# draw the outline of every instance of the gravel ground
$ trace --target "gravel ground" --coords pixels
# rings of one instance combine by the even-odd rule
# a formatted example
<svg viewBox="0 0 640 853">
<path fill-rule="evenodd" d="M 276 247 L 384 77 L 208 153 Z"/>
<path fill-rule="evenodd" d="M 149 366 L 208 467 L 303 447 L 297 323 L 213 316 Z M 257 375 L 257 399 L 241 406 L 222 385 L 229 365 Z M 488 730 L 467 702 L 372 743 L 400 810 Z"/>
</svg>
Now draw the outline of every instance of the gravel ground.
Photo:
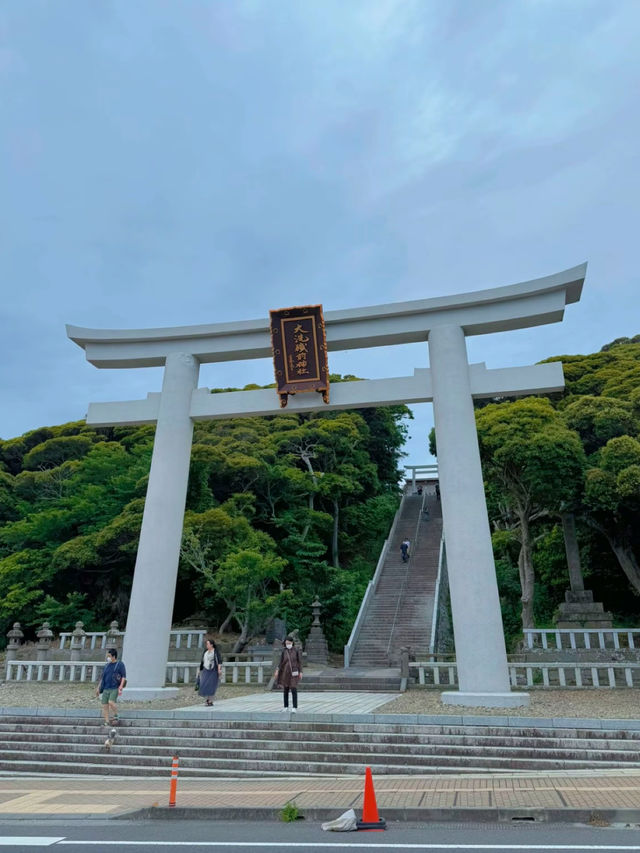
<svg viewBox="0 0 640 853">
<path fill-rule="evenodd" d="M 506 709 L 484 708 L 463 709 L 441 703 L 439 690 L 413 689 L 377 709 L 376 713 L 458 714 L 464 712 L 468 714 L 553 717 L 640 719 L 640 689 L 530 690 L 530 703 L 528 707 Z M 15 707 L 29 707 L 34 706 L 68 708 L 97 708 L 99 704 L 94 694 L 95 687 L 91 684 L 0 682 L 0 706 Z M 151 702 L 126 702 L 128 709 L 173 709 L 198 704 L 202 701 L 191 687 L 180 687 L 178 695 L 174 699 L 155 700 Z M 216 695 L 217 701 L 262 692 L 264 687 L 245 685 L 220 685 Z"/>
<path fill-rule="evenodd" d="M 95 696 L 95 685 L 89 683 L 79 684 L 63 683 L 5 682 L 0 684 L 0 706 L 11 707 L 30 707 L 34 706 L 62 708 L 80 708 L 84 709 L 99 708 L 99 701 Z M 128 702 L 122 706 L 132 710 L 141 709 L 152 709 L 156 710 L 181 708 L 203 703 L 202 699 L 198 696 L 193 687 L 184 686 L 179 688 L 179 694 L 173 698 L 160 699 L 149 702 Z M 263 691 L 264 687 L 245 685 L 221 685 L 216 694 L 216 700 L 235 698 Z"/>
<path fill-rule="evenodd" d="M 640 719 L 640 689 L 599 689 L 549 690 L 537 689 L 529 691 L 530 703 L 525 707 L 505 709 L 485 708 L 462 709 L 451 705 L 443 705 L 438 690 L 414 689 L 376 710 L 377 713 L 457 714 L 461 713 L 483 715 L 500 715 L 553 718 L 558 717 L 598 719 Z"/>
</svg>

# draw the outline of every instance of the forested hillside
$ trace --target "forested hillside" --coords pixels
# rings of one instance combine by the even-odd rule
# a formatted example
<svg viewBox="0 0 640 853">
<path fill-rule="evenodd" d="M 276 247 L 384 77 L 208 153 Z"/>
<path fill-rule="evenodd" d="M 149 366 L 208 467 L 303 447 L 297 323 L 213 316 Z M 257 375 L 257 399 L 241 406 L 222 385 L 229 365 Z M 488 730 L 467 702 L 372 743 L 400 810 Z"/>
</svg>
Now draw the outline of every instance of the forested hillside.
<svg viewBox="0 0 640 853">
<path fill-rule="evenodd" d="M 517 638 L 523 626 L 551 626 L 553 613 L 569 585 L 562 519 L 571 516 L 575 519 L 585 584 L 613 615 L 618 625 L 639 626 L 640 617 L 640 336 L 616 340 L 595 354 L 583 356 L 565 355 L 547 360 L 563 362 L 566 385 L 563 394 L 479 405 L 476 414 L 506 631 L 509 640 Z"/>
<path fill-rule="evenodd" d="M 399 464 L 409 411 L 403 406 L 358 411 L 217 421 L 195 424 L 183 544 L 174 616 L 176 622 L 188 620 L 239 633 L 243 643 L 273 615 L 283 616 L 304 635 L 310 622 L 310 604 L 316 593 L 324 604 L 323 620 L 330 645 L 337 650 L 346 641 L 361 598 L 398 505 Z M 0 441 L 0 643 L 14 619 L 31 629 L 46 618 L 55 629 L 71 628 L 76 619 L 83 619 L 86 630 L 101 629 L 114 617 L 124 624 L 143 509 L 154 431 L 153 427 L 93 429 L 79 422 L 34 430 L 18 438 Z"/>
<path fill-rule="evenodd" d="M 243 643 L 273 615 L 283 616 L 304 635 L 310 622 L 310 602 L 317 593 L 324 606 L 323 620 L 331 647 L 339 651 L 346 639 L 398 504 L 399 465 L 409 410 L 397 407 L 317 415 L 292 415 L 199 423 L 195 427 L 175 618 L 234 631 Z M 553 357 L 563 362 L 566 384 L 563 394 L 478 403 L 476 415 L 506 634 L 510 645 L 520 635 L 523 626 L 551 626 L 553 614 L 569 585 L 562 520 L 575 520 L 585 584 L 622 625 L 640 625 L 640 338 L 614 340 L 593 355 Z M 125 621 L 153 440 L 153 427 L 93 430 L 81 422 L 37 429 L 19 438 L 0 441 L 0 643 L 15 618 L 31 629 L 46 618 L 59 630 L 82 618 L 87 629 L 104 627 L 112 618 Z"/>
</svg>

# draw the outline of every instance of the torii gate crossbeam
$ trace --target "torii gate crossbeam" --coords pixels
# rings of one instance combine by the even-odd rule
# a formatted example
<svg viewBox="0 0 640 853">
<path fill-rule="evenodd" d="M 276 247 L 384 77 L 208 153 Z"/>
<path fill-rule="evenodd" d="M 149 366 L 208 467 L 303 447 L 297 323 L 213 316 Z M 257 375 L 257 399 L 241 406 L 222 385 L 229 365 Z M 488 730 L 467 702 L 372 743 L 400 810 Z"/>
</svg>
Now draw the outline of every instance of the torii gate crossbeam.
<svg viewBox="0 0 640 853">
<path fill-rule="evenodd" d="M 331 404 L 325 405 L 312 394 L 294 396 L 285 412 L 352 408 L 433 400 L 438 448 L 438 463 L 458 671 L 459 690 L 441 694 L 444 702 L 459 705 L 505 707 L 528 703 L 528 694 L 511 694 L 473 407 L 474 397 L 544 393 L 564 387 L 560 363 L 496 370 L 468 364 L 465 337 L 562 321 L 566 304 L 579 301 L 587 264 L 554 275 L 514 285 L 452 296 L 325 313 L 328 350 L 336 350 L 428 341 L 430 368 L 415 369 L 414 376 L 333 384 Z M 194 419 L 281 414 L 275 389 L 211 395 L 197 386 L 199 363 L 268 357 L 271 353 L 267 320 L 159 329 L 133 330 L 96 330 L 67 326 L 67 335 L 85 350 L 88 361 L 99 367 L 123 368 L 165 365 L 162 391 L 135 402 L 91 404 L 87 423 L 94 425 L 156 423 L 156 433 L 125 637 L 125 655 L 129 677 L 128 698 L 153 698 L 163 692 L 184 511 Z"/>
</svg>

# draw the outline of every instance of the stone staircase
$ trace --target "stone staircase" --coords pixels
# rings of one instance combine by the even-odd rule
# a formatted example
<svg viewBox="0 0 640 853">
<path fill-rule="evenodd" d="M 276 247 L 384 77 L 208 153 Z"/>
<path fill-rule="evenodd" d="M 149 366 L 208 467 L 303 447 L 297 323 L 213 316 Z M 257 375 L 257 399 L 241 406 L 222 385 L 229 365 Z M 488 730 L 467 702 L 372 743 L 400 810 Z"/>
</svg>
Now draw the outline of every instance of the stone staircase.
<svg viewBox="0 0 640 853">
<path fill-rule="evenodd" d="M 419 659 L 428 654 L 442 530 L 441 502 L 433 495 L 406 495 L 402 504 L 378 583 L 364 619 L 350 662 L 353 667 L 384 667 L 399 665 L 400 647 L 407 646 L 413 659 Z M 411 541 L 410 560 L 403 564 L 399 545 L 406 537 Z"/>
<path fill-rule="evenodd" d="M 598 769 L 640 769 L 640 731 L 569 728 L 537 728 L 529 724 L 514 726 L 436 723 L 419 725 L 395 722 L 323 722 L 320 718 L 275 721 L 242 719 L 175 719 L 152 716 L 123 720 L 110 751 L 103 746 L 107 730 L 97 718 L 62 716 L 23 716 L 6 714 L 0 717 L 0 772 L 12 774 L 92 774 L 120 776 L 169 777 L 173 754 L 180 755 L 180 777 L 209 778 L 223 776 L 229 777 L 362 774 L 368 765 L 375 774 L 427 774 Z"/>
<path fill-rule="evenodd" d="M 365 668 L 361 667 L 337 668 L 326 667 L 322 669 L 306 669 L 303 676 L 302 689 L 307 692 L 340 691 L 355 691 L 397 693 L 401 691 L 401 676 L 398 668 Z"/>
</svg>

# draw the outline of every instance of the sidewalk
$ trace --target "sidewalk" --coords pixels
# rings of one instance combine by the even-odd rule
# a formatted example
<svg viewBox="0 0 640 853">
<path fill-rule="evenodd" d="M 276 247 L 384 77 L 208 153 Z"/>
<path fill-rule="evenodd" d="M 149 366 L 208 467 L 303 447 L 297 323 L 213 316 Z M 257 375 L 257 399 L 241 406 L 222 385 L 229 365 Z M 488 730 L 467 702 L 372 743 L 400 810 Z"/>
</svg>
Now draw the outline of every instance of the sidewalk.
<svg viewBox="0 0 640 853">
<path fill-rule="evenodd" d="M 30 820 L 56 817 L 140 819 L 150 818 L 179 819 L 277 819 L 279 810 L 288 802 L 294 802 L 304 817 L 315 820 L 331 819 L 349 808 L 361 809 L 364 779 L 352 777 L 329 778 L 199 779 L 178 780 L 176 808 L 168 809 L 169 771 L 166 780 L 105 776 L 40 778 L 0 778 L 0 820 Z M 589 772 L 506 775 L 380 777 L 374 780 L 378 811 L 388 821 L 505 821 L 526 820 L 607 823 L 640 823 L 640 771 L 601 771 Z"/>
</svg>

